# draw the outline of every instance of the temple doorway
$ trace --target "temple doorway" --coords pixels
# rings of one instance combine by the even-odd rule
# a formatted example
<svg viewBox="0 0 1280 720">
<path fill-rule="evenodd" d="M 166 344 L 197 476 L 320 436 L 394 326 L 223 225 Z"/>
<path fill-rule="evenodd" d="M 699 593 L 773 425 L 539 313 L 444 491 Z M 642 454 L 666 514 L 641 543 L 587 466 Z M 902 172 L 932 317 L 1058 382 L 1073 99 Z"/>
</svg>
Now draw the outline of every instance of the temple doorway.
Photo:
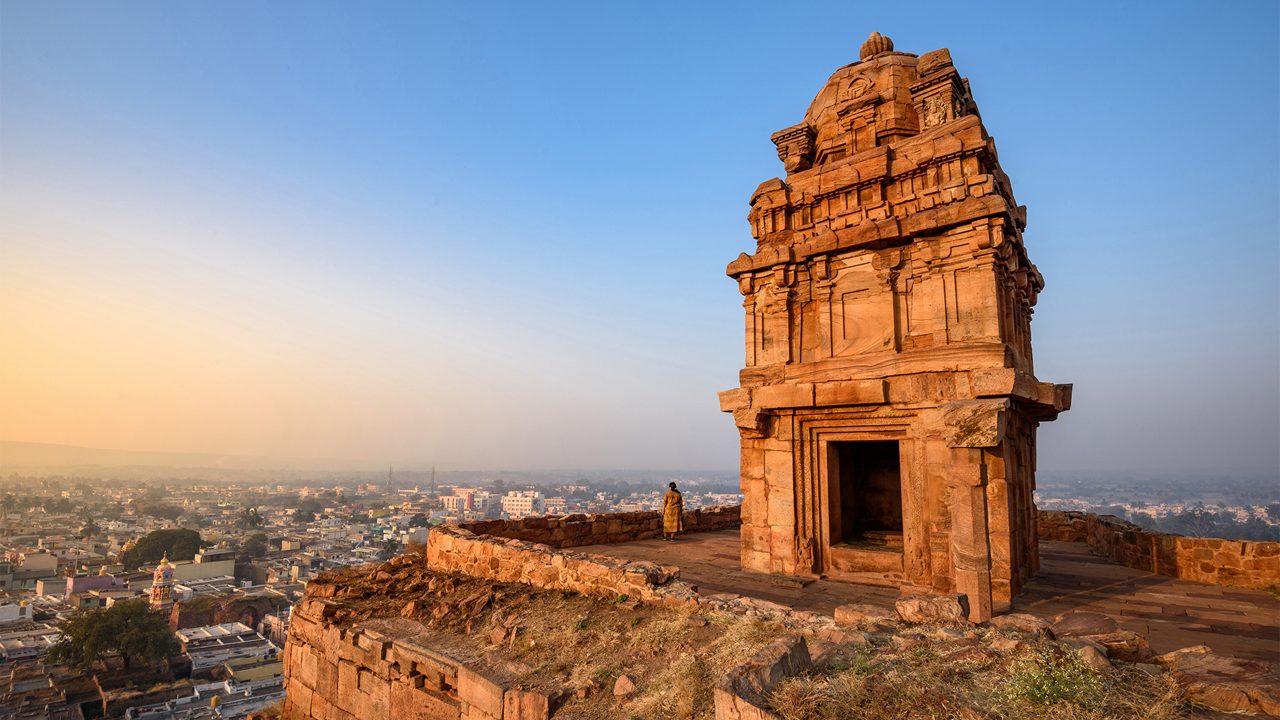
<svg viewBox="0 0 1280 720">
<path fill-rule="evenodd" d="M 902 484 L 898 441 L 855 441 L 829 443 L 829 474 L 831 507 L 830 528 L 830 545 L 876 546 L 901 550 L 903 542 Z"/>
</svg>

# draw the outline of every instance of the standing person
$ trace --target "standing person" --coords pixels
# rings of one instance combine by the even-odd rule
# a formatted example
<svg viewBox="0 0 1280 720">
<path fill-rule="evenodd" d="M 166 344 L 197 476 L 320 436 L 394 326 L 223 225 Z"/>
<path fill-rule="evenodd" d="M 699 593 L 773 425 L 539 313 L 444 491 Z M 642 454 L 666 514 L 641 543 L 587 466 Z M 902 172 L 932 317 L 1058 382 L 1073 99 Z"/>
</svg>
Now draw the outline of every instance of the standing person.
<svg viewBox="0 0 1280 720">
<path fill-rule="evenodd" d="M 663 525 L 664 539 L 673 542 L 677 534 L 683 531 L 683 501 L 681 493 L 677 489 L 675 482 L 671 482 L 663 500 Z"/>
</svg>

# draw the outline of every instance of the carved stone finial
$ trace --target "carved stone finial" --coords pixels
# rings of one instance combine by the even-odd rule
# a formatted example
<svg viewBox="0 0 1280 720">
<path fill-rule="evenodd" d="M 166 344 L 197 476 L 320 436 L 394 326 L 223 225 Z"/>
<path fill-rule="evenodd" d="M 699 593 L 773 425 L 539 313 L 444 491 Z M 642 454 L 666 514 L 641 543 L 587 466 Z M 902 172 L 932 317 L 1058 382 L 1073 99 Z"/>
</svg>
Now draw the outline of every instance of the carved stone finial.
<svg viewBox="0 0 1280 720">
<path fill-rule="evenodd" d="M 880 54 L 892 51 L 894 47 L 892 39 L 886 36 L 882 36 L 879 32 L 872 32 L 868 38 L 862 45 L 860 51 L 860 60 L 866 60 Z"/>
</svg>

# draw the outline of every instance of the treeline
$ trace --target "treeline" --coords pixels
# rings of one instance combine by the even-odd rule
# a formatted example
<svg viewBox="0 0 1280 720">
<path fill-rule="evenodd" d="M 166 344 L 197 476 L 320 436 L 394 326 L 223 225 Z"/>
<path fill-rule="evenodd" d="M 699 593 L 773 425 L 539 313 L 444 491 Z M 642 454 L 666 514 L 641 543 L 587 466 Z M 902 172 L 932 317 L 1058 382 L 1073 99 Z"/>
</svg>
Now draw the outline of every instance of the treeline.
<svg viewBox="0 0 1280 720">
<path fill-rule="evenodd" d="M 156 530 L 142 537 L 131 547 L 120 554 L 119 560 L 129 571 L 143 565 L 157 564 L 166 554 L 171 561 L 180 561 L 191 560 L 202 547 L 202 538 L 197 531 L 179 528 Z"/>
<path fill-rule="evenodd" d="M 1193 508 L 1184 512 L 1155 518 L 1145 514 L 1133 513 L 1126 519 L 1145 529 L 1197 537 L 1208 537 L 1238 540 L 1280 542 L 1280 525 L 1272 524 L 1261 518 L 1253 516 L 1244 521 L 1237 520 L 1233 513 L 1221 512 L 1210 506 Z"/>
</svg>

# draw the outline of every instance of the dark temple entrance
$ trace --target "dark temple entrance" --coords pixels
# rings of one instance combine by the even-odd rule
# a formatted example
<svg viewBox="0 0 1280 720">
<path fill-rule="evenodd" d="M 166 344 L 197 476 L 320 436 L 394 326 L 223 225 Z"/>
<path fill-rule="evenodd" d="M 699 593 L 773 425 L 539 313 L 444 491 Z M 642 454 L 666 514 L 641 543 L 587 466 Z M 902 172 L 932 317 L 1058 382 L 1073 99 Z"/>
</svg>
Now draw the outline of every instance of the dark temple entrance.
<svg viewBox="0 0 1280 720">
<path fill-rule="evenodd" d="M 899 445 L 898 441 L 831 442 L 830 449 L 831 544 L 874 545 L 901 548 L 903 523 Z"/>
</svg>

